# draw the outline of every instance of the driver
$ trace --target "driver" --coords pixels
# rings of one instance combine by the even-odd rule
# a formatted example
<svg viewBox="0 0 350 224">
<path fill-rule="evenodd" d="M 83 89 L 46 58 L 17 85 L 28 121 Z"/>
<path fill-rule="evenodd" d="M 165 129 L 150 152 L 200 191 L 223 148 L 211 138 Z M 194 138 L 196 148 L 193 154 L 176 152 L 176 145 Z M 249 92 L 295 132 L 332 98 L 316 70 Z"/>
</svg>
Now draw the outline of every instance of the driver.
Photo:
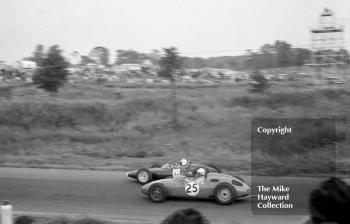
<svg viewBox="0 0 350 224">
<path fill-rule="evenodd" d="M 173 173 L 173 177 L 179 178 L 183 178 L 185 177 L 184 170 L 187 169 L 188 169 L 188 164 L 189 164 L 187 160 L 186 159 L 182 159 L 178 162 L 174 162 L 174 164 L 172 164 Z"/>
<path fill-rule="evenodd" d="M 193 176 L 193 174 L 191 170 L 190 169 L 191 163 L 192 162 L 186 159 L 181 159 L 179 163 L 182 174 L 182 175 L 187 176 Z"/>
<path fill-rule="evenodd" d="M 200 182 L 204 181 L 204 180 L 206 176 L 206 170 L 204 168 L 201 168 L 197 169 L 194 175 L 194 180 L 195 178 L 196 182 Z"/>
<path fill-rule="evenodd" d="M 180 165 L 183 166 L 187 166 L 188 165 L 188 161 L 185 159 L 181 159 L 180 161 Z"/>
</svg>

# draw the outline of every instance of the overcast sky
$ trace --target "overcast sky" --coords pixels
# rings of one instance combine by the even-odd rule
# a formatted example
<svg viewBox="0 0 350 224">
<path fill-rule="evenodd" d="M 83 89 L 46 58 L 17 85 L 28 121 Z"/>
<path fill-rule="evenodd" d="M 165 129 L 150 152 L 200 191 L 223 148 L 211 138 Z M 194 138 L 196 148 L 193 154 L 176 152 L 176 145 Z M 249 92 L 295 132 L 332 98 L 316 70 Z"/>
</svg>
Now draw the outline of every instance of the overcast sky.
<svg viewBox="0 0 350 224">
<path fill-rule="evenodd" d="M 205 57 L 223 55 L 236 55 L 247 49 L 255 49 L 266 43 L 271 43 L 276 40 L 285 40 L 295 46 L 310 45 L 310 27 L 317 25 L 319 14 L 324 7 L 328 7 L 336 12 L 338 18 L 349 30 L 350 24 L 350 0 L 29 0 L 1 0 L 0 15 L 0 60 L 12 61 L 26 56 L 30 56 L 36 44 L 41 44 L 48 46 L 56 44 L 60 45 L 66 55 L 74 50 L 86 55 L 94 46 L 105 46 L 113 52 L 118 49 L 132 49 L 142 52 L 149 52 L 153 49 L 159 49 L 170 46 L 177 46 L 183 55 Z M 350 34 L 346 33 L 347 48 L 349 49 Z"/>
</svg>

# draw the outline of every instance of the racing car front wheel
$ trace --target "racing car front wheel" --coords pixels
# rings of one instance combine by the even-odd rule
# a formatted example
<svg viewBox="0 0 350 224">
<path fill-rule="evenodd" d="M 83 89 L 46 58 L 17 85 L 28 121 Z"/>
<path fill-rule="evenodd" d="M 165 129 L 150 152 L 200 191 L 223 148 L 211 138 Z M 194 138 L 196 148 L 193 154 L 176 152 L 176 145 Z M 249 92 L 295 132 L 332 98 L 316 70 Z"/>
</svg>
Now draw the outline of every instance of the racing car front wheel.
<svg viewBox="0 0 350 224">
<path fill-rule="evenodd" d="M 152 174 L 150 170 L 145 168 L 144 168 L 137 170 L 137 176 L 136 174 L 137 181 L 141 184 L 146 184 L 152 181 Z"/>
<path fill-rule="evenodd" d="M 160 203 L 166 200 L 167 196 L 167 194 L 165 188 L 160 184 L 154 183 L 149 189 L 148 194 L 151 201 L 156 203 Z"/>
<path fill-rule="evenodd" d="M 226 205 L 228 205 L 232 203 L 236 198 L 236 191 L 234 187 L 227 183 L 221 183 L 219 184 L 218 184 L 214 191 L 214 195 L 216 200 L 219 204 Z"/>
</svg>

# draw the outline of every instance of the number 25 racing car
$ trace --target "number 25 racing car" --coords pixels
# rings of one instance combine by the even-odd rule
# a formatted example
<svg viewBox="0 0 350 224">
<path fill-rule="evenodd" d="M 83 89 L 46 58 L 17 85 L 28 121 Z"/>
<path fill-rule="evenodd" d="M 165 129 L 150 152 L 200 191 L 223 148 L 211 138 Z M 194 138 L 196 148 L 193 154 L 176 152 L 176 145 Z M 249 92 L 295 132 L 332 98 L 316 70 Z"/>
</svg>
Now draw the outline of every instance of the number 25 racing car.
<svg viewBox="0 0 350 224">
<path fill-rule="evenodd" d="M 183 159 L 179 162 L 167 163 L 162 166 L 158 167 L 146 168 L 142 168 L 137 170 L 131 171 L 126 174 L 127 176 L 135 179 L 141 184 L 146 184 L 154 180 L 156 180 L 173 177 L 174 171 L 174 169 L 179 170 L 179 172 L 183 173 L 187 173 L 191 174 L 195 170 L 198 168 L 202 167 L 206 169 L 211 173 L 221 173 L 221 169 L 220 169 L 213 165 L 209 165 L 195 164 L 191 163 L 191 161 L 187 161 L 186 159 Z"/>
<path fill-rule="evenodd" d="M 236 177 L 221 173 L 210 173 L 204 168 L 200 168 L 195 171 L 194 177 L 178 176 L 171 178 L 154 181 L 143 186 L 141 192 L 149 196 L 150 201 L 157 203 L 165 201 L 169 197 L 173 197 L 191 199 L 215 199 L 219 204 L 228 205 L 238 199 L 242 199 L 250 195 L 250 188 L 242 178 Z"/>
</svg>

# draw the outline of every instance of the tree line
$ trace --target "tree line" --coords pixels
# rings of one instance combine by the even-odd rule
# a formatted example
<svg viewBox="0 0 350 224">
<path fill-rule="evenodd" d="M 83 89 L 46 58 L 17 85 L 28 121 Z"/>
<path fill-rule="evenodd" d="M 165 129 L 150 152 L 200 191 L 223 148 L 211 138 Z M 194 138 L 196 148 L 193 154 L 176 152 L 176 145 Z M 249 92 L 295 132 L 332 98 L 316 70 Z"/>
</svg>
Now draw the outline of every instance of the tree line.
<svg viewBox="0 0 350 224">
<path fill-rule="evenodd" d="M 43 45 L 37 45 L 31 57 L 24 58 L 27 60 L 31 60 L 37 63 L 37 67 L 32 79 L 34 84 L 43 89 L 50 92 L 57 92 L 60 87 L 67 81 L 69 74 L 68 68 L 69 64 L 62 54 L 62 51 L 58 45 L 51 46 L 46 52 Z M 174 84 L 176 74 L 178 74 L 182 66 L 182 62 L 176 47 L 171 47 L 169 48 L 164 48 L 161 54 L 158 50 L 153 53 L 157 55 L 157 62 L 159 66 L 158 73 L 159 76 L 169 79 Z M 124 57 L 119 57 L 117 63 L 123 64 L 124 63 L 140 63 L 141 60 L 150 59 L 155 60 L 155 56 L 150 58 L 145 54 L 140 54 L 135 51 L 132 51 L 121 51 L 117 52 Z M 99 64 L 108 65 L 108 61 L 109 53 L 108 49 L 101 47 L 96 47 L 90 52 L 89 57 L 85 56 L 89 62 L 91 61 Z"/>
<path fill-rule="evenodd" d="M 262 45 L 259 49 L 254 51 L 248 49 L 245 54 L 236 56 L 226 56 L 205 58 L 195 57 L 184 57 L 184 62 L 183 66 L 186 68 L 194 68 L 209 67 L 238 70 L 257 69 L 277 68 L 281 67 L 302 66 L 309 63 L 312 63 L 312 51 L 306 48 L 294 47 L 286 41 L 276 41 L 272 44 L 266 44 Z M 346 49 L 342 49 L 338 52 L 333 52 L 344 56 L 344 61 L 346 64 L 350 64 L 350 60 L 349 53 Z M 315 54 L 319 54 L 322 52 L 318 52 Z"/>
<path fill-rule="evenodd" d="M 189 57 L 181 56 L 182 66 L 187 69 L 210 67 L 224 69 L 240 70 L 253 69 L 261 69 L 281 67 L 302 66 L 312 62 L 311 59 L 312 51 L 306 48 L 294 47 L 286 41 L 280 41 L 278 40 L 271 44 L 264 44 L 256 51 L 248 50 L 242 55 L 234 56 L 225 56 L 204 58 L 200 57 Z M 97 46 L 90 50 L 89 55 L 81 55 L 75 51 L 69 55 L 72 56 L 78 57 L 79 65 L 85 65 L 90 63 L 94 63 L 106 66 L 117 65 L 128 63 L 135 64 L 143 64 L 146 60 L 156 65 L 159 65 L 162 51 L 154 50 L 149 53 L 141 53 L 131 49 L 127 50 L 116 50 L 116 57 L 114 61 L 110 61 L 110 52 L 108 48 L 100 46 Z M 37 46 L 31 57 L 25 59 L 34 61 L 40 65 L 44 52 L 44 45 L 37 45 Z M 342 49 L 340 54 L 344 55 L 344 62 L 350 65 L 349 53 L 346 49 Z"/>
<path fill-rule="evenodd" d="M 140 53 L 134 50 L 117 50 L 117 57 L 113 64 L 118 65 L 128 63 L 138 64 L 143 63 L 147 60 L 158 66 L 158 76 L 166 77 L 173 81 L 175 73 L 181 74 L 181 69 L 210 67 L 217 68 L 223 68 L 237 70 L 242 70 L 251 69 L 256 71 L 260 69 L 280 67 L 301 66 L 309 62 L 312 53 L 309 49 L 301 48 L 293 48 L 292 45 L 284 41 L 276 41 L 272 44 L 266 44 L 261 47 L 258 52 L 248 50 L 245 55 L 233 56 L 213 57 L 209 58 L 191 57 L 185 57 L 181 55 L 175 47 L 167 48 L 163 48 L 162 51 L 154 50 L 150 53 Z M 69 63 L 62 55 L 62 50 L 56 45 L 52 46 L 46 52 L 43 45 L 37 45 L 31 57 L 24 58 L 27 60 L 31 60 L 37 63 L 38 67 L 33 79 L 34 83 L 40 87 L 52 92 L 56 92 L 59 87 L 67 80 Z M 110 54 L 107 48 L 98 46 L 92 49 L 88 55 L 81 55 L 77 52 L 73 52 L 72 56 L 78 57 L 79 65 L 85 65 L 89 63 L 95 63 L 106 66 L 112 66 L 109 62 Z M 342 52 L 348 65 L 350 63 L 348 50 L 343 49 Z M 260 78 L 258 72 L 256 77 Z"/>
</svg>

